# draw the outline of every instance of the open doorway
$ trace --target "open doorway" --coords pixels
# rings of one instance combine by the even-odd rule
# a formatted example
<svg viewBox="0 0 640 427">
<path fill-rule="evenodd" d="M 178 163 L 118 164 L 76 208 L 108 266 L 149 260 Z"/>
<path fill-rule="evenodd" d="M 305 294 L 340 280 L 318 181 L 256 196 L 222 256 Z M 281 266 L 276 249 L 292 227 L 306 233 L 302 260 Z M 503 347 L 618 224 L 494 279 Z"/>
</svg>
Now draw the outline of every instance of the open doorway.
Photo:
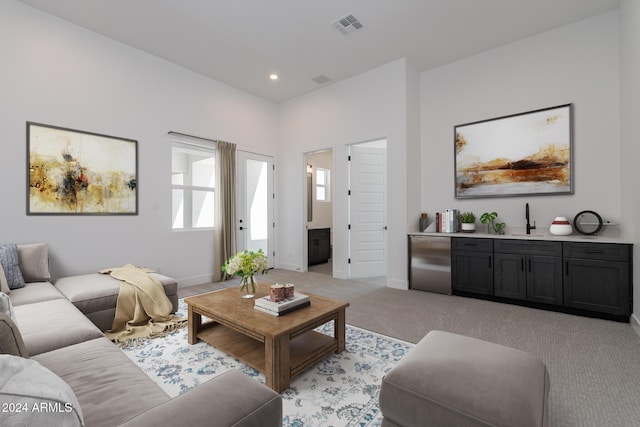
<svg viewBox="0 0 640 427">
<path fill-rule="evenodd" d="M 307 267 L 309 271 L 333 276 L 333 264 L 332 259 L 333 237 L 333 152 L 332 148 L 323 150 L 306 153 L 305 159 L 306 181 L 306 207 Z"/>
</svg>

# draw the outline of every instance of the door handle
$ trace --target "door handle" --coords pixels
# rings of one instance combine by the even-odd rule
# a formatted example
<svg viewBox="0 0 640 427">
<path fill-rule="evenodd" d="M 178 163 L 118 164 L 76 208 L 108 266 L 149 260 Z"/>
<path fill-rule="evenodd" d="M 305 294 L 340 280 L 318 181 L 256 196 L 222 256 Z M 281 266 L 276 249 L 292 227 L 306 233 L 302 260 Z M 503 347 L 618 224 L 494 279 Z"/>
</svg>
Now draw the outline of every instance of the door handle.
<svg viewBox="0 0 640 427">
<path fill-rule="evenodd" d="M 248 227 L 244 227 L 240 226 L 239 229 L 242 230 L 248 230 Z"/>
</svg>

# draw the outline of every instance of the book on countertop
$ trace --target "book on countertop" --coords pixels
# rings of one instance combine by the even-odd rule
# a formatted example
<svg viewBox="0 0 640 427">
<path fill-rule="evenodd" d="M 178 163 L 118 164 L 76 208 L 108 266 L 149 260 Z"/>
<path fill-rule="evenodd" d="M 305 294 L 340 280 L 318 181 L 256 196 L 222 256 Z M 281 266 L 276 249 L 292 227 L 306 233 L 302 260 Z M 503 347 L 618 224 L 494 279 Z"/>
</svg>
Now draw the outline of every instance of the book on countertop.
<svg viewBox="0 0 640 427">
<path fill-rule="evenodd" d="M 310 306 L 310 302 L 308 299 L 307 301 L 280 311 L 274 311 L 263 307 L 258 305 L 254 305 L 254 309 L 267 314 L 278 317 L 297 310 L 306 307 Z"/>
<path fill-rule="evenodd" d="M 292 299 L 286 299 L 282 301 L 278 302 L 272 302 L 269 296 L 262 297 L 255 300 L 254 306 L 259 307 L 276 312 L 281 312 L 288 309 L 305 303 L 310 301 L 309 296 L 299 293 L 295 293 Z"/>
<path fill-rule="evenodd" d="M 460 231 L 459 219 L 458 218 L 460 211 L 457 209 L 447 209 L 442 212 L 436 212 L 436 232 L 445 233 L 455 233 Z"/>
</svg>

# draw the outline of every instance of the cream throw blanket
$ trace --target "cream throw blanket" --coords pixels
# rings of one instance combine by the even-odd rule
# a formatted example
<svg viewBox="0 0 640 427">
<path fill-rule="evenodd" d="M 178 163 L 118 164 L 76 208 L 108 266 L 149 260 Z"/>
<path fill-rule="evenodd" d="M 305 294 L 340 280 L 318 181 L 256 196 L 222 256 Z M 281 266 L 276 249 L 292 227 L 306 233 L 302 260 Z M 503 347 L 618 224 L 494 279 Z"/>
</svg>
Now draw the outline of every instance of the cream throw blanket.
<svg viewBox="0 0 640 427">
<path fill-rule="evenodd" d="M 118 295 L 115 315 L 111 330 L 105 332 L 106 337 L 111 340 L 125 345 L 138 338 L 152 338 L 164 335 L 186 324 L 186 319 L 176 318 L 171 314 L 172 304 L 166 295 L 162 283 L 150 275 L 153 270 L 128 264 L 122 267 L 99 270 L 100 273 L 109 274 L 114 278 L 122 281 Z"/>
</svg>

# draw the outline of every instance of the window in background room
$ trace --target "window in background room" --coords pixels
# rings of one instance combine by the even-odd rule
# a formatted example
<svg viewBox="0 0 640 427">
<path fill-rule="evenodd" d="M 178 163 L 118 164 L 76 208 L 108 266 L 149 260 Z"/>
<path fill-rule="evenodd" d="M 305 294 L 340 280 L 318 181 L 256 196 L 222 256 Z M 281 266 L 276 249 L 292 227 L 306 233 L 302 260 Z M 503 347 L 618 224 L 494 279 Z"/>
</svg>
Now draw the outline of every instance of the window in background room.
<svg viewBox="0 0 640 427">
<path fill-rule="evenodd" d="M 173 141 L 172 146 L 172 229 L 177 230 L 210 228 L 214 227 L 215 166 L 215 148 L 182 143 Z"/>
<path fill-rule="evenodd" d="M 316 170 L 316 200 L 321 201 L 330 201 L 330 170 L 318 167 Z"/>
</svg>

